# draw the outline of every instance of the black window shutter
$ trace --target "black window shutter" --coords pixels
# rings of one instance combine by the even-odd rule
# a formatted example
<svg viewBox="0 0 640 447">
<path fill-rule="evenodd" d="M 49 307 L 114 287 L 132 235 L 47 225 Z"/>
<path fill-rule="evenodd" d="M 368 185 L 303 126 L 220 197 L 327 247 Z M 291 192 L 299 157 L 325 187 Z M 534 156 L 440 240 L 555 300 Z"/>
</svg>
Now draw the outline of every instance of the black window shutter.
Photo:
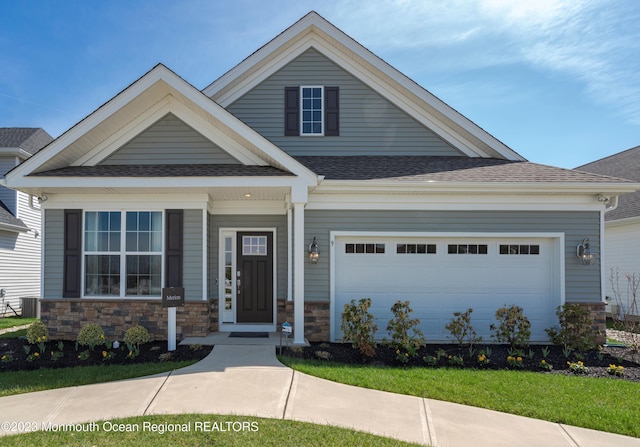
<svg viewBox="0 0 640 447">
<path fill-rule="evenodd" d="M 324 136 L 339 136 L 339 87 L 324 87 L 325 99 L 325 115 Z"/>
<path fill-rule="evenodd" d="M 183 210 L 166 210 L 166 241 L 165 245 L 166 249 L 165 258 L 165 287 L 183 287 Z"/>
<path fill-rule="evenodd" d="M 82 251 L 81 243 L 82 237 L 82 210 L 64 210 L 64 265 L 63 269 L 64 273 L 63 292 L 63 298 L 79 298 L 81 295 L 81 273 Z"/>
<path fill-rule="evenodd" d="M 285 136 L 299 136 L 300 132 L 299 98 L 299 87 L 285 87 Z"/>
</svg>

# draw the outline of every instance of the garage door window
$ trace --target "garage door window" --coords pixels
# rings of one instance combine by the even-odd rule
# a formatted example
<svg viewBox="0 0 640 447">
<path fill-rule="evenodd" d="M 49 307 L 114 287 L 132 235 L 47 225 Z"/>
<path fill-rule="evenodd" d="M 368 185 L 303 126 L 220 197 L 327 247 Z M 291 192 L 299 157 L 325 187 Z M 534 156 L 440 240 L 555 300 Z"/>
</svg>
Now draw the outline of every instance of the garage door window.
<svg viewBox="0 0 640 447">
<path fill-rule="evenodd" d="M 540 245 L 519 245 L 511 244 L 509 245 L 505 244 L 501 244 L 499 248 L 499 253 L 502 255 L 540 255 Z"/>
<path fill-rule="evenodd" d="M 436 244 L 396 244 L 396 254 L 436 254 Z"/>
<path fill-rule="evenodd" d="M 385 244 L 373 243 L 346 243 L 345 246 L 345 254 L 385 254 Z"/>
<path fill-rule="evenodd" d="M 448 244 L 448 254 L 475 254 L 486 255 L 488 252 L 488 246 L 485 244 Z"/>
</svg>

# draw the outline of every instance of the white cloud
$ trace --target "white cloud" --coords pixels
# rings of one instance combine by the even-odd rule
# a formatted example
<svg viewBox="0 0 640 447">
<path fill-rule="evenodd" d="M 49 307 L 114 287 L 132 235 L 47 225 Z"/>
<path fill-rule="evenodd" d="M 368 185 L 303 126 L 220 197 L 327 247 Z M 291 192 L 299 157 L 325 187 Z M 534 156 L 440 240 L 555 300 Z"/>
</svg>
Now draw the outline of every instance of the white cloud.
<svg viewBox="0 0 640 447">
<path fill-rule="evenodd" d="M 336 4 L 334 21 L 361 42 L 380 53 L 389 55 L 400 52 L 414 52 L 427 56 L 433 56 L 430 70 L 443 72 L 460 71 L 522 63 L 540 71 L 572 77 L 582 83 L 585 93 L 590 100 L 615 110 L 624 120 L 636 125 L 640 124 L 640 26 L 640 7 L 635 0 L 621 0 L 614 3 L 603 0 L 547 0 L 525 1 L 491 0 L 454 0 L 445 2 L 437 0 L 402 0 L 383 2 L 353 0 Z"/>
</svg>

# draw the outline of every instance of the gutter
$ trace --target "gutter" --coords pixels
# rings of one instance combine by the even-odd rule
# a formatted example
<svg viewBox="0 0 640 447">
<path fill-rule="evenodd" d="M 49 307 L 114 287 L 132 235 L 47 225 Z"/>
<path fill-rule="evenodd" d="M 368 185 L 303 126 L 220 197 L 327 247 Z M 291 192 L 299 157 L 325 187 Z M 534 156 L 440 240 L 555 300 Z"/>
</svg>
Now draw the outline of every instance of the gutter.
<svg viewBox="0 0 640 447">
<path fill-rule="evenodd" d="M 22 227 L 17 225 L 13 225 L 4 223 L 0 223 L 0 230 L 3 230 L 12 232 L 25 233 L 29 231 L 31 231 L 32 230 L 27 227 Z"/>
<path fill-rule="evenodd" d="M 511 194 L 545 193 L 550 194 L 560 193 L 569 194 L 595 194 L 599 199 L 610 195 L 609 200 L 613 201 L 617 207 L 617 198 L 613 200 L 615 196 L 640 190 L 640 183 L 607 183 L 547 182 L 453 182 L 429 181 L 401 181 L 351 180 L 325 180 L 317 187 L 317 192 L 323 191 L 330 192 L 371 192 L 382 191 L 390 193 L 395 192 L 444 193 L 449 192 L 458 193 L 463 192 L 473 194 L 482 194 L 488 192 Z"/>
</svg>

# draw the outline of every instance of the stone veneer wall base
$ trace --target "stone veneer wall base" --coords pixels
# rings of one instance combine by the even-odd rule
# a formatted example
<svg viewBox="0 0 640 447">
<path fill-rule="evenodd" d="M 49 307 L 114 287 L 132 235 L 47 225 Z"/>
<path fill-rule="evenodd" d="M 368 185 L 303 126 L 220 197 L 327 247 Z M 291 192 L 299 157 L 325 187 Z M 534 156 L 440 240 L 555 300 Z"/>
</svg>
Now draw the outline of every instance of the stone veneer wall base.
<svg viewBox="0 0 640 447">
<path fill-rule="evenodd" d="M 163 308 L 160 300 L 126 299 L 101 300 L 97 299 L 42 299 L 41 304 L 41 319 L 49 330 L 50 338 L 60 340 L 76 340 L 80 328 L 87 323 L 95 323 L 101 326 L 105 333 L 106 337 L 112 340 L 123 340 L 126 330 L 138 324 L 144 327 L 148 330 L 152 340 L 167 340 L 167 309 Z M 184 307 L 178 307 L 176 313 L 176 331 L 178 340 L 191 336 L 206 336 L 210 329 L 210 309 L 208 301 L 187 301 Z"/>
</svg>

